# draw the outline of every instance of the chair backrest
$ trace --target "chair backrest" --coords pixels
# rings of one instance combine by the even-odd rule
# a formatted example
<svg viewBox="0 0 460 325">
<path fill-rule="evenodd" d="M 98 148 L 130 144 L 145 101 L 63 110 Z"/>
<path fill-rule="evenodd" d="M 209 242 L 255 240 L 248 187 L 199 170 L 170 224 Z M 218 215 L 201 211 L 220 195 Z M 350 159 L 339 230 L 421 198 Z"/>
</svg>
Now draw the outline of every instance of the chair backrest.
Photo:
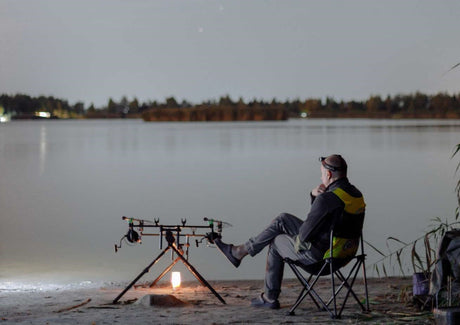
<svg viewBox="0 0 460 325">
<path fill-rule="evenodd" d="M 341 259 L 351 258 L 355 256 L 359 246 L 359 238 L 347 238 L 335 237 L 332 233 L 331 238 L 331 247 L 324 253 L 323 259 L 330 258 L 332 254 L 332 258 L 343 258 Z"/>
<path fill-rule="evenodd" d="M 356 197 L 351 195 L 341 188 L 337 188 L 332 191 L 344 204 L 344 208 L 341 219 L 337 220 L 332 227 L 330 237 L 330 248 L 325 253 L 323 257 L 324 259 L 332 257 L 335 258 L 351 258 L 356 255 L 360 242 L 360 238 L 362 235 L 362 228 L 364 220 L 365 210 L 366 205 L 362 195 Z"/>
<path fill-rule="evenodd" d="M 331 272 L 331 267 L 324 267 L 326 262 L 330 262 L 332 265 L 332 273 L 339 269 L 347 265 L 350 261 L 354 259 L 358 250 L 360 242 L 360 238 L 356 238 L 350 239 L 335 237 L 333 228 L 330 233 L 330 247 L 323 257 L 323 260 L 307 265 L 302 263 L 298 261 L 290 261 L 300 267 L 306 271 L 311 274 L 315 274 L 320 276 L 329 275 Z M 333 257 L 331 260 L 331 252 Z"/>
</svg>

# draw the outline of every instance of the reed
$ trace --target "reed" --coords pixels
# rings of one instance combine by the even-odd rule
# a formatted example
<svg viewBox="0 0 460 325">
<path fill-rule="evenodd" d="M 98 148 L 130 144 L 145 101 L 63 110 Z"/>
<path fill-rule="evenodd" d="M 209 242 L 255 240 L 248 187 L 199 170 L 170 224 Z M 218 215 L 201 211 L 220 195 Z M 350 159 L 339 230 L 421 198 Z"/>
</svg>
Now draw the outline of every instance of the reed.
<svg viewBox="0 0 460 325">
<path fill-rule="evenodd" d="M 366 241 L 366 244 L 379 254 L 381 258 L 371 265 L 372 269 L 376 272 L 379 278 L 382 274 L 388 278 L 389 274 L 388 270 L 394 268 L 395 262 L 399 269 L 400 274 L 406 276 L 405 267 L 405 263 L 409 255 L 413 273 L 424 272 L 422 273 L 429 274 L 436 260 L 436 249 L 440 241 L 446 232 L 455 228 L 460 224 L 459 218 L 460 196 L 460 179 L 459 177 L 455 189 L 457 196 L 457 207 L 453 218 L 444 218 L 436 217 L 432 219 L 430 224 L 423 235 L 410 242 L 405 242 L 395 237 L 391 236 L 387 237 L 386 242 L 387 252 L 385 252 Z M 460 144 L 457 144 L 454 149 L 451 158 L 452 160 L 460 151 Z M 455 173 L 458 173 L 460 169 L 460 162 L 458 162 Z"/>
</svg>

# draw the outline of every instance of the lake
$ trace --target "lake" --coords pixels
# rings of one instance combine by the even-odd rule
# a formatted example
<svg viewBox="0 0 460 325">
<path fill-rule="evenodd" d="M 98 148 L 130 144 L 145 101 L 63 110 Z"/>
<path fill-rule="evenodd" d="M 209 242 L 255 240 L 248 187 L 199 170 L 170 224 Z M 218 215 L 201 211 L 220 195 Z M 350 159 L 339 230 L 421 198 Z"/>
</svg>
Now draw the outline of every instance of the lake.
<svg viewBox="0 0 460 325">
<path fill-rule="evenodd" d="M 455 145 L 460 142 L 460 120 L 429 120 L 303 119 L 277 122 L 149 123 L 138 120 L 74 120 L 16 121 L 0 124 L 0 288 L 39 288 L 56 285 L 87 284 L 116 281 L 130 281 L 160 253 L 157 237 L 144 237 L 142 245 L 124 246 L 116 254 L 113 247 L 127 231 L 127 223 L 120 218 L 126 216 L 150 220 L 158 217 L 163 224 L 179 224 L 184 217 L 189 225 L 205 225 L 203 217 L 221 219 L 233 225 L 223 231 L 224 242 L 241 243 L 258 232 L 282 211 L 305 218 L 309 208 L 309 191 L 321 182 L 318 157 L 334 153 L 341 153 L 349 163 L 349 180 L 364 192 L 367 206 L 364 234 L 366 240 L 385 251 L 388 235 L 410 242 L 420 236 L 429 226 L 433 217 L 453 218 L 456 206 L 455 185 L 459 175 L 454 173 L 460 156 L 451 159 Z M 190 249 L 190 261 L 206 279 L 262 279 L 264 275 L 266 250 L 254 258 L 246 258 L 237 270 L 214 248 L 203 245 L 197 248 L 194 243 Z M 153 279 L 171 260 L 168 254 L 143 280 Z M 379 258 L 368 248 L 368 266 Z M 178 265 L 186 279 L 193 279 L 182 265 Z"/>
</svg>

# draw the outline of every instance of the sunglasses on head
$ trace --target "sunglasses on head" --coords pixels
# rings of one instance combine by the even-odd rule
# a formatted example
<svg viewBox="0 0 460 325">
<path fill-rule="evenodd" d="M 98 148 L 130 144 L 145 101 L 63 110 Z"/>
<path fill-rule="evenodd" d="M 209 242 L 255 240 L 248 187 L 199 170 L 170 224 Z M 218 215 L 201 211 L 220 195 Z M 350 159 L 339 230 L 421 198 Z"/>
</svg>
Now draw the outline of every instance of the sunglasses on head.
<svg viewBox="0 0 460 325">
<path fill-rule="evenodd" d="M 331 171 L 338 171 L 344 169 L 341 167 L 339 167 L 331 165 L 326 162 L 327 157 L 320 157 L 319 160 L 322 163 L 323 167 Z"/>
</svg>

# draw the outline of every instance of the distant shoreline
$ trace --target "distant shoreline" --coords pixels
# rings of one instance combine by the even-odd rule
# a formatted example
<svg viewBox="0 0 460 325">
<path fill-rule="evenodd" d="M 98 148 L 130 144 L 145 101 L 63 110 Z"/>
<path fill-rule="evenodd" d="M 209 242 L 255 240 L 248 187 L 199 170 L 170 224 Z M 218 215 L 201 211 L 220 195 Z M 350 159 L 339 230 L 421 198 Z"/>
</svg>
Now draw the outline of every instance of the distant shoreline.
<svg viewBox="0 0 460 325">
<path fill-rule="evenodd" d="M 409 94 L 400 94 L 386 97 L 374 96 L 362 100 L 338 101 L 331 97 L 321 98 L 296 99 L 281 101 L 275 100 L 259 100 L 255 99 L 245 102 L 242 98 L 234 100 L 228 96 L 222 96 L 217 100 L 209 100 L 198 103 L 191 103 L 185 100 L 179 102 L 173 97 L 166 98 L 164 102 L 153 101 L 141 102 L 134 97 L 129 101 L 125 95 L 119 102 L 109 98 L 107 105 L 97 108 L 92 104 L 87 108 L 82 101 L 71 105 L 67 100 L 48 96 L 32 97 L 26 94 L 0 95 L 0 117 L 16 119 L 28 119 L 37 117 L 54 118 L 142 118 L 147 121 L 196 121 L 283 120 L 300 117 L 321 118 L 340 118 L 399 119 L 403 118 L 420 119 L 460 119 L 460 99 L 458 95 L 451 95 L 444 93 L 429 95 L 417 92 Z"/>
<path fill-rule="evenodd" d="M 328 114 L 314 114 L 307 117 L 291 117 L 284 119 L 213 119 L 205 120 L 207 119 L 198 120 L 178 118 L 178 117 L 169 119 L 165 118 L 161 119 L 153 119 L 148 121 L 155 122 L 212 122 L 251 121 L 255 122 L 260 121 L 280 121 L 309 119 L 313 120 L 318 119 L 359 119 L 382 120 L 460 120 L 460 114 L 454 114 L 442 117 L 427 115 L 419 116 L 421 115 L 396 114 L 385 116 L 373 116 L 354 114 L 350 115 Z M 98 120 L 96 119 L 107 120 L 144 119 L 139 115 L 118 116 L 101 114 L 99 115 L 84 116 L 77 118 L 61 118 L 54 116 L 47 118 L 42 118 L 28 115 L 23 117 L 23 115 L 11 117 L 11 120 L 19 121 L 24 120 L 38 120 L 42 121 L 47 120 Z"/>
</svg>

